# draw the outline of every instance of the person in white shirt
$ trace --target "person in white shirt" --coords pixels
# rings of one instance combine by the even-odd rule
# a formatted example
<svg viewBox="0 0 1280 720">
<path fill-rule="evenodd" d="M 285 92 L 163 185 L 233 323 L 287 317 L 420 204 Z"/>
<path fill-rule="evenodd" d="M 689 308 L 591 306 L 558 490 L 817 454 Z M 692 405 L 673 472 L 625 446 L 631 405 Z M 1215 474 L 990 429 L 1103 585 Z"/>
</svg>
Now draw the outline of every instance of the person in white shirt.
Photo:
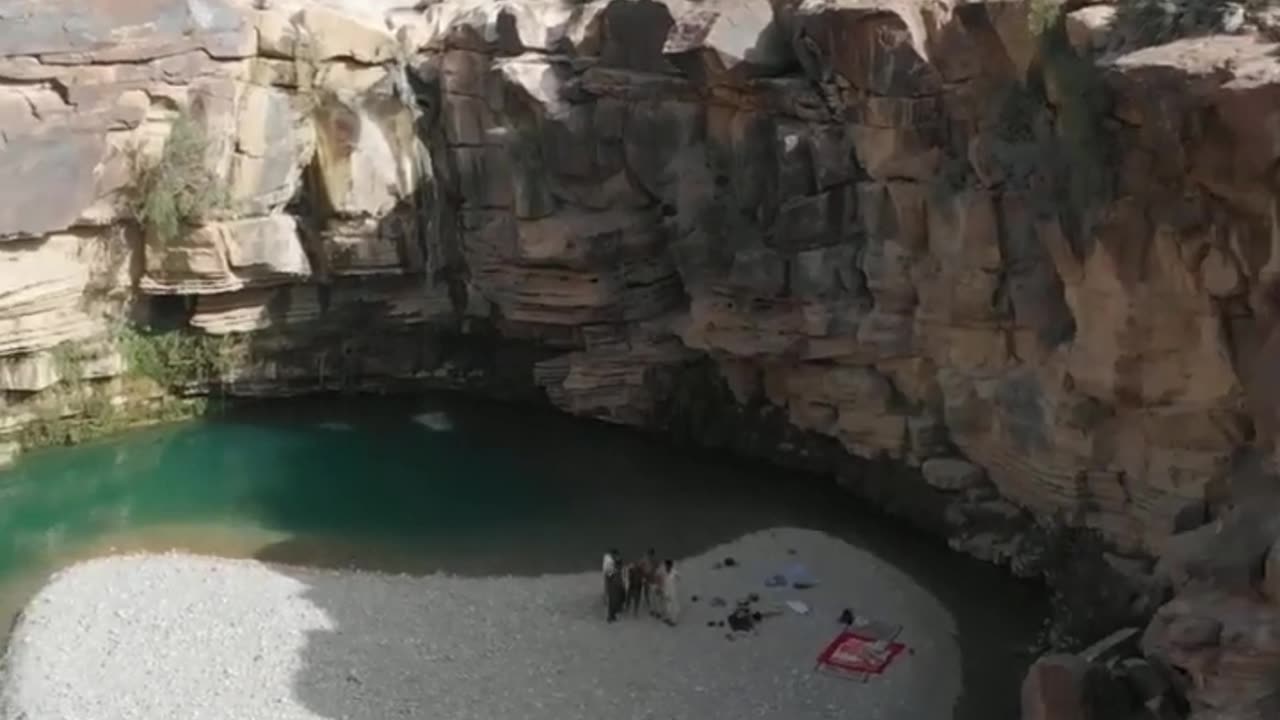
<svg viewBox="0 0 1280 720">
<path fill-rule="evenodd" d="M 616 561 L 618 554 L 617 549 L 611 549 L 604 554 L 603 561 L 602 576 L 604 579 L 604 597 L 606 606 L 608 606 L 609 600 L 609 587 L 610 575 L 616 571 Z"/>
<path fill-rule="evenodd" d="M 664 571 L 662 575 L 662 599 L 664 606 L 664 620 L 671 625 L 675 625 L 678 621 L 680 606 L 678 591 L 678 574 L 674 567 L 672 560 L 668 559 L 664 561 Z"/>
</svg>

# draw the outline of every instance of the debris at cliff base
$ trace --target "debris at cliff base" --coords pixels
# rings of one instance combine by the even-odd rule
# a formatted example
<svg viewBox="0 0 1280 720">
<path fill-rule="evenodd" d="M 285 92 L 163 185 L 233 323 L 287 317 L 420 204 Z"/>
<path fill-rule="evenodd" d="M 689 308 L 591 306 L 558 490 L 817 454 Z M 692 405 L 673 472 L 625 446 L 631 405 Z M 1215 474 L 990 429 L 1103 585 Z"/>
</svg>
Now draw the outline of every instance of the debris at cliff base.
<svg viewBox="0 0 1280 720">
<path fill-rule="evenodd" d="M 1078 654 L 1057 654 L 1040 657 L 1029 670 L 1022 686 L 1022 720 L 1055 720 L 1080 717 L 1172 719 L 1186 717 L 1185 701 L 1176 690 L 1175 672 L 1157 662 L 1140 657 L 1136 643 L 1138 632 L 1137 628 L 1127 628 L 1112 635 Z"/>
</svg>

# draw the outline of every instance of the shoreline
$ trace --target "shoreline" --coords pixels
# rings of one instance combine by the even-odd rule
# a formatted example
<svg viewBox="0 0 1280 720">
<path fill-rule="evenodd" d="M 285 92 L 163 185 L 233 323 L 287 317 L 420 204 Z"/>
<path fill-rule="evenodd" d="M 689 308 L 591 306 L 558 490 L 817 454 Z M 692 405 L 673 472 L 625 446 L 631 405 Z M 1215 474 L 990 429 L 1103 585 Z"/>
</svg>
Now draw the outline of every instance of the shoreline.
<svg viewBox="0 0 1280 720">
<path fill-rule="evenodd" d="M 682 576 L 682 618 L 675 629 L 646 617 L 605 624 L 598 573 L 472 578 L 439 574 L 422 577 L 302 568 L 182 554 L 116 556 L 74 565 L 55 575 L 23 611 L 6 654 L 1 720 L 20 717 L 193 717 L 352 718 L 419 717 L 429 707 L 434 718 L 710 717 L 836 718 L 856 706 L 865 718 L 951 717 L 964 688 L 956 625 L 948 610 L 909 576 L 864 550 L 821 532 L 780 528 L 757 532 L 677 563 Z M 845 606 L 880 621 L 903 624 L 901 639 L 910 648 L 883 675 L 863 684 L 811 672 L 817 655 L 840 628 L 835 619 Z M 812 609 L 807 616 L 790 611 L 764 621 L 756 634 L 727 640 L 727 629 L 705 625 L 728 614 L 736 599 L 754 592 L 767 603 L 799 598 Z M 807 590 L 767 588 L 762 580 L 789 562 L 802 562 L 821 582 Z M 713 568 L 726 557 L 735 557 L 735 568 Z M 713 597 L 724 597 L 729 607 L 712 607 Z"/>
</svg>

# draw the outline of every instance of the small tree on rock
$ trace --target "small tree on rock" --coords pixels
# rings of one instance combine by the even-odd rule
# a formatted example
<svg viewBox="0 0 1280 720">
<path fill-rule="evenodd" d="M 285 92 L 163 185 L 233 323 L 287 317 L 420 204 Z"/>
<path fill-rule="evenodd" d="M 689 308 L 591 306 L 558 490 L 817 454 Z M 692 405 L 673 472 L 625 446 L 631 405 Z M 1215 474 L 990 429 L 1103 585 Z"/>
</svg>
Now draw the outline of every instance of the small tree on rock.
<svg viewBox="0 0 1280 720">
<path fill-rule="evenodd" d="M 187 228 L 206 220 L 211 213 L 228 205 L 228 193 L 223 182 L 206 163 L 207 137 L 203 129 L 185 110 L 174 119 L 169 135 L 158 158 L 146 158 L 140 150 L 134 149 L 132 160 L 134 184 L 129 199 L 129 209 L 135 220 L 147 230 L 149 237 L 163 246 L 181 238 Z"/>
</svg>

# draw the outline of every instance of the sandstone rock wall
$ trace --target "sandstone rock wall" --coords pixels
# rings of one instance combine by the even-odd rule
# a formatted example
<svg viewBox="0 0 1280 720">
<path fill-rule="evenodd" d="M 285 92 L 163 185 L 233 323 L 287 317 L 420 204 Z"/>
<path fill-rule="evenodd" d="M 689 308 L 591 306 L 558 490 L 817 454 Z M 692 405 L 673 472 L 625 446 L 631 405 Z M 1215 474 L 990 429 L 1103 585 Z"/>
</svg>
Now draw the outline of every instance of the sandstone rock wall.
<svg viewBox="0 0 1280 720">
<path fill-rule="evenodd" d="M 874 501 L 898 509 L 929 493 L 954 547 L 1027 573 L 1043 571 L 1031 521 L 1098 532 L 1109 568 L 1141 576 L 1163 552 L 1155 593 L 1179 593 L 1145 633 L 1144 648 L 1201 717 L 1251 717 L 1273 703 L 1275 578 L 1255 571 L 1277 536 L 1268 509 L 1280 390 L 1280 263 L 1276 163 L 1280 155 L 1280 62 L 1266 13 L 1225 12 L 1215 34 L 1135 48 L 1126 4 L 1049 4 L 1061 21 L 1044 23 L 1046 4 L 999 0 L 444 0 L 426 4 L 209 0 L 9 0 L 0 25 L 0 452 L 68 438 L 63 422 L 116 427 L 100 418 L 181 412 L 166 394 L 275 395 L 331 389 L 455 386 L 538 394 L 568 412 L 641 427 L 680 426 L 729 446 L 828 470 L 822 452 L 915 470 L 916 485 L 846 477 Z M 220 179 L 228 202 L 170 239 L 130 212 L 141 168 L 157 162 L 179 117 L 202 128 L 204 162 Z M 714 420 L 725 414 L 758 419 L 750 436 Z M 1248 455 L 1262 467 L 1247 483 L 1235 462 Z M 714 393 L 690 387 L 710 370 Z"/>
<path fill-rule="evenodd" d="M 652 376 L 698 353 L 715 358 L 744 402 L 760 399 L 785 410 L 794 426 L 837 438 L 850 453 L 918 463 L 957 451 L 984 468 L 1002 496 L 1039 515 L 1094 528 L 1124 552 L 1157 553 L 1180 511 L 1203 498 L 1233 450 L 1256 437 L 1244 387 L 1265 318 L 1274 228 L 1268 153 L 1256 153 L 1269 103 L 1273 47 L 1251 36 L 1189 41 L 1106 59 L 1104 66 L 1049 57 L 1018 4 L 702 3 L 614 2 L 581 5 L 440 3 L 402 33 L 420 76 L 441 93 L 439 133 L 432 154 L 459 213 L 453 256 L 480 311 L 512 325 L 544 326 L 573 351 L 544 363 L 538 376 L 553 402 L 572 412 L 641 424 L 654 396 Z M 1102 173 L 1054 185 L 1031 165 L 1050 162 L 1039 125 L 1046 122 L 1060 152 L 1092 156 Z M 1069 125 L 1090 92 L 1105 96 L 1085 133 Z M 1091 180 L 1108 188 L 1087 188 L 1092 205 L 1077 201 L 1074 185 Z M 1026 120 L 1007 117 L 1021 101 Z M 1044 84 L 1044 104 L 1027 88 Z M 1229 59 L 1238 75 L 1216 71 Z"/>
<path fill-rule="evenodd" d="M 971 532 L 975 496 L 989 516 L 1031 515 L 1097 530 L 1121 555 L 1156 555 L 1189 510 L 1221 497 L 1232 452 L 1274 438 L 1276 347 L 1269 323 L 1279 305 L 1276 206 L 1278 47 L 1248 32 L 1103 55 L 1113 8 L 1072 6 L 1059 42 L 1032 32 L 1025 3 L 819 0 L 444 0 L 415 10 L 390 3 L 23 2 L 0 34 L 0 411 L 13 432 L 70 383 L 106 383 L 123 371 L 121 325 L 146 322 L 234 340 L 220 377 L 231 394 L 267 394 L 398 382 L 469 381 L 439 355 L 440 334 L 488 333 L 541 348 L 526 378 L 566 411 L 634 425 L 652 425 L 676 374 L 693 359 L 711 359 L 739 402 L 776 408 L 795 428 L 836 439 L 848 453 L 922 466 L 927 482 L 967 503 L 955 516 L 956 545 L 998 560 L 1018 555 L 1018 537 Z M 150 238 L 125 209 L 137 162 L 157 157 L 178 113 L 191 113 L 207 132 L 207 161 L 227 183 L 230 209 L 169 243 Z"/>
</svg>

